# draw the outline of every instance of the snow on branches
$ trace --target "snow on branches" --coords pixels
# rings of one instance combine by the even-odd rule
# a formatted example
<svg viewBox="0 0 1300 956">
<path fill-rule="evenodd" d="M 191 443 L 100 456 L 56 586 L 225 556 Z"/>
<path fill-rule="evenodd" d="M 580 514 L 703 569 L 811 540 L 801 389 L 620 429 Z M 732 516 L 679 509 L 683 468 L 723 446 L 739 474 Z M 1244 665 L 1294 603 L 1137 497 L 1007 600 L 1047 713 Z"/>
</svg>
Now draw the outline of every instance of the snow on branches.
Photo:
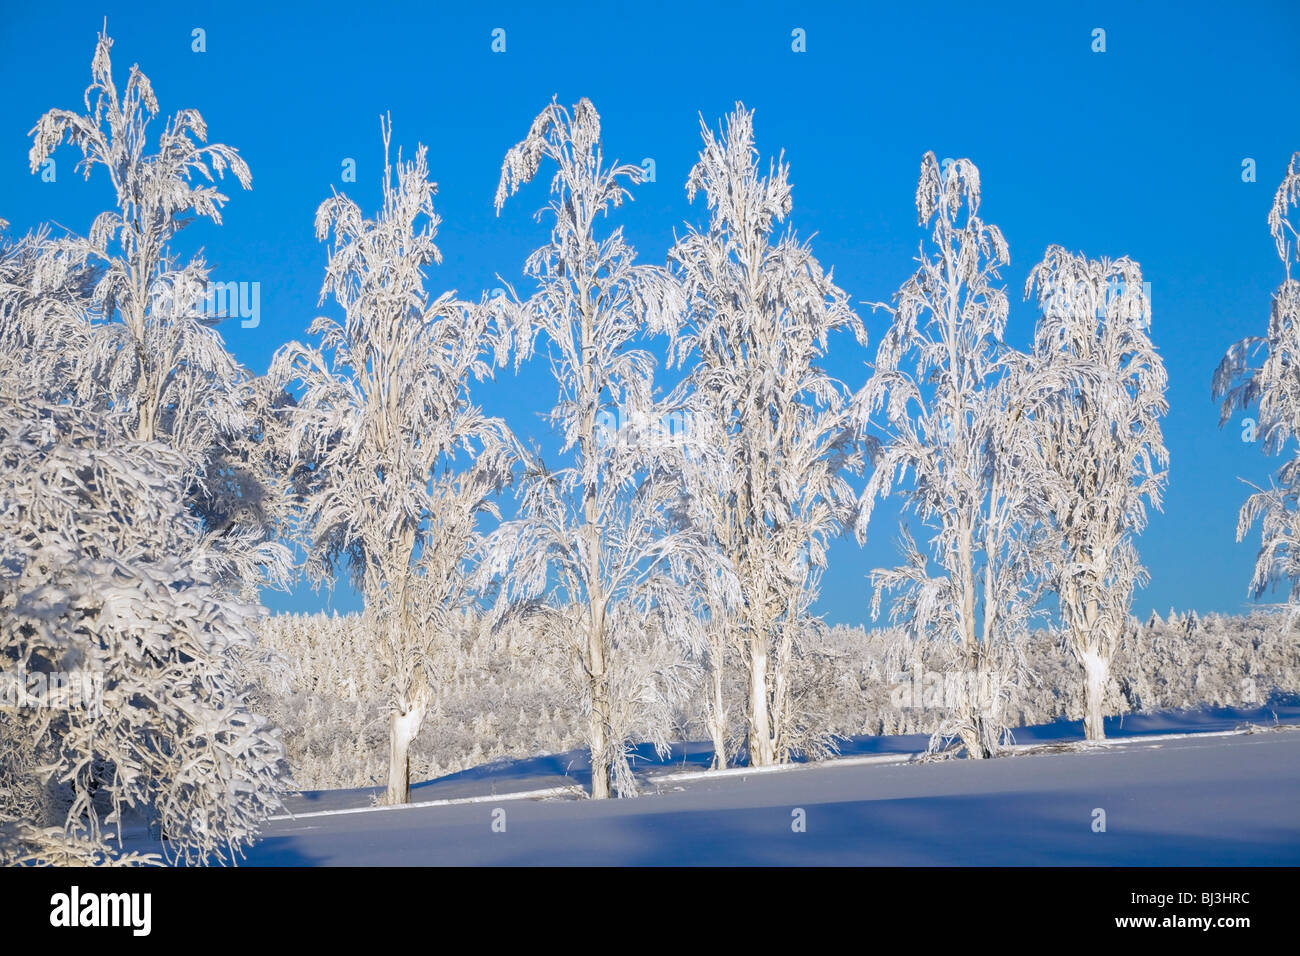
<svg viewBox="0 0 1300 956">
<path fill-rule="evenodd" d="M 451 292 L 433 299 L 425 289 L 427 267 L 442 260 L 434 241 L 440 220 L 432 204 L 437 185 L 428 179 L 427 149 L 420 145 L 413 160 L 390 162 L 391 123 L 382 123 L 385 158 L 382 205 L 376 218 L 366 218 L 354 201 L 338 193 L 321 204 L 315 220 L 318 239 L 334 238 L 320 301 L 333 297 L 343 312 L 342 320 L 321 316 L 309 327 L 319 344 L 290 343 L 276 354 L 270 377 L 277 387 L 297 387 L 298 401 L 284 409 L 288 458 L 301 477 L 302 527 L 308 542 L 308 570 L 319 581 L 346 567 L 366 600 L 366 625 L 387 668 L 391 709 L 389 803 L 404 803 L 409 799 L 408 751 L 437 688 L 437 651 L 467 599 L 466 563 L 480 548 L 478 516 L 495 512 L 494 497 L 509 480 L 517 457 L 514 440 L 503 421 L 486 416 L 470 399 L 469 385 L 490 376 L 494 361 L 504 361 L 508 339 L 499 332 L 493 309 L 456 300 Z"/>
<path fill-rule="evenodd" d="M 748 670 L 748 748 L 751 765 L 769 765 L 805 748 L 808 727 L 800 727 L 793 704 L 792 681 L 798 646 L 820 626 L 811 613 L 830 540 L 852 521 L 856 500 L 847 477 L 861 471 L 862 461 L 848 389 L 821 368 L 832 334 L 845 331 L 865 345 L 867 333 L 845 294 L 791 230 L 777 234 L 792 208 L 788 163 L 777 161 L 763 175 L 754 143 L 753 113 L 738 104 L 718 135 L 701 120 L 703 147 L 686 183 L 690 199 L 703 192 L 712 219 L 706 230 L 688 228 L 668 256 L 682 288 L 686 306 L 676 327 L 671 353 L 690 370 L 687 383 L 693 420 L 712 429 L 709 443 L 720 459 L 710 473 L 712 493 L 696 496 L 694 518 L 739 589 L 739 602 L 716 590 L 704 597 L 713 641 L 709 657 L 714 674 L 715 749 L 725 758 L 720 675 L 728 643 L 739 650 Z"/>
<path fill-rule="evenodd" d="M 1066 642 L 1085 675 L 1085 735 L 1090 740 L 1104 737 L 1103 702 L 1111 666 L 1128 623 L 1134 588 L 1147 577 L 1139 563 L 1134 539 L 1146 526 L 1148 503 L 1159 508 L 1169 459 L 1159 424 L 1167 409 L 1165 368 L 1149 336 L 1150 306 L 1138 264 L 1127 258 L 1091 260 L 1053 245 L 1027 278 L 1026 297 L 1036 292 L 1041 311 L 1032 352 L 1021 371 L 1021 408 L 1032 427 L 1035 451 L 1024 472 L 1043 496 L 1050 537 L 1044 558 L 1050 587 L 1057 595 Z"/>
<path fill-rule="evenodd" d="M 250 169 L 233 147 L 207 143 L 207 126 L 197 109 L 182 109 L 167 120 L 152 148 L 149 133 L 160 109 L 148 78 L 134 65 L 121 93 L 113 78 L 110 54 L 113 40 L 101 32 L 92 63 L 92 82 L 84 94 L 85 114 L 58 108 L 45 113 L 31 132 L 30 165 L 33 173 L 65 140 L 82 152 L 79 168 L 87 180 L 101 167 L 114 189 L 116 206 L 97 215 L 87 236 L 60 240 L 65 252 L 96 267 L 87 311 L 97 319 L 82 340 L 69 343 L 81 351 L 72 360 L 82 366 L 81 398 L 122 418 L 124 430 L 138 441 L 162 440 L 182 453 L 189 503 L 203 516 L 210 537 L 208 558 L 229 582 L 247 584 L 263 576 L 273 585 L 284 585 L 289 575 L 289 552 L 270 537 L 273 476 L 258 466 L 267 458 L 258 443 L 257 385 L 226 349 L 208 314 L 208 269 L 201 257 L 181 263 L 170 245 L 176 234 L 197 217 L 219 224 L 226 198 L 215 183 L 229 171 L 245 190 L 251 186 Z"/>
<path fill-rule="evenodd" d="M 1009 349 L 1002 340 L 1009 305 L 998 272 L 1010 259 L 1001 230 L 979 218 L 980 184 L 976 165 L 962 158 L 942 169 L 932 152 L 923 157 L 916 201 L 920 224 L 931 228 L 930 246 L 921 250 L 918 268 L 895 295 L 892 323 L 878 346 L 875 371 L 861 393 L 860 421 L 864 428 L 880 413 L 874 469 L 863 494 L 856 532 L 863 538 L 876 502 L 900 488 L 907 509 L 932 531 L 928 556 L 904 527 L 901 536 L 904 564 L 874 571 L 873 616 L 878 614 L 884 593 L 898 592 L 890 616 L 906 624 L 916 637 L 946 637 L 961 645 L 965 662 L 962 685 L 968 690 L 963 713 L 951 729 L 973 758 L 993 755 L 1005 730 L 1005 703 L 1015 661 L 1015 637 L 1026 625 L 1037 596 L 1030 535 L 1034 526 L 1032 488 L 1016 474 L 1017 449 L 1026 439 L 1009 407 L 1013 390 L 1000 379 Z"/>
<path fill-rule="evenodd" d="M 1257 406 L 1258 431 L 1266 454 L 1280 454 L 1290 445 L 1291 457 L 1281 465 L 1268 488 L 1255 488 L 1241 508 L 1236 537 L 1242 541 L 1256 522 L 1261 525 L 1262 541 L 1248 593 L 1257 599 L 1271 589 L 1286 588 L 1286 600 L 1294 612 L 1300 612 L 1300 453 L 1291 442 L 1300 434 L 1300 376 L 1296 375 L 1300 354 L 1300 280 L 1292 276 L 1292 265 L 1300 261 L 1300 228 L 1294 210 L 1300 203 L 1300 151 L 1292 156 L 1269 213 L 1268 223 L 1286 277 L 1273 295 L 1266 335 L 1248 337 L 1231 346 L 1213 374 L 1212 396 L 1221 402 L 1220 426 L 1227 423 L 1235 412 Z"/>
<path fill-rule="evenodd" d="M 537 116 L 526 138 L 507 152 L 496 197 L 497 210 L 549 160 L 556 165 L 547 208 L 537 215 L 552 218 L 551 240 L 526 259 L 525 273 L 537 286 L 529 298 L 502 297 L 497 304 L 513 323 L 520 359 L 530 356 L 544 335 L 559 394 L 548 420 L 560 436 L 565 464 L 554 469 L 533 455 L 523 477 L 519 515 L 493 532 L 481 573 L 503 581 L 497 620 L 528 614 L 553 640 L 571 645 L 592 764 L 594 798 L 635 790 L 626 755 L 634 738 L 667 748 L 673 702 L 681 697 L 690 666 L 686 656 L 702 639 L 681 579 L 709 558 L 694 528 L 680 520 L 681 476 L 689 464 L 689 443 L 667 440 L 659 429 L 623 428 L 618 423 L 655 422 L 674 414 L 671 401 L 654 399 L 652 355 L 635 344 L 645 331 L 665 328 L 675 308 L 675 286 L 662 268 L 638 264 L 620 228 L 599 236 L 595 220 L 629 196 L 626 184 L 640 182 L 640 167 L 605 163 L 601 146 L 599 115 L 585 98 L 571 112 L 554 101 Z"/>
<path fill-rule="evenodd" d="M 21 706 L 4 716 L 5 736 L 16 735 L 30 752 L 37 776 L 68 791 L 67 805 L 58 824 L 70 846 L 107 853 L 105 825 L 120 827 L 127 807 L 141 811 L 159 827 L 167 860 L 191 863 L 234 860 L 279 801 L 283 750 L 277 733 L 248 708 L 241 676 L 242 657 L 253 645 L 257 609 L 232 600 L 211 574 L 201 571 L 204 545 L 200 527 L 185 507 L 180 456 L 161 443 L 121 438 L 97 415 L 66 406 L 31 407 L 0 395 L 0 658 L 16 673 L 55 671 L 93 676 L 97 694 L 75 706 Z"/>
</svg>

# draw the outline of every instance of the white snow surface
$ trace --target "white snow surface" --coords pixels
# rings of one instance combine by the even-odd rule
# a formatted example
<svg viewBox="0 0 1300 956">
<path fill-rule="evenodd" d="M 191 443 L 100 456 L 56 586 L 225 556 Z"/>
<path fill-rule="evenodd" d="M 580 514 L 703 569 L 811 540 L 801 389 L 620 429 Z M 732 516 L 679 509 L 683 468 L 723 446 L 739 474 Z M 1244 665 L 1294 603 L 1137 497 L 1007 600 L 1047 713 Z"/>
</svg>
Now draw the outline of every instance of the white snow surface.
<svg viewBox="0 0 1300 956">
<path fill-rule="evenodd" d="M 1256 710 L 1210 710 L 1187 714 L 1131 717 L 1106 728 L 1112 739 L 1102 746 L 1082 744 L 1077 722 L 1020 729 L 1015 755 L 990 761 L 951 760 L 920 763 L 910 756 L 925 746 L 922 736 L 857 738 L 844 743 L 845 760 L 794 766 L 787 771 L 701 774 L 711 756 L 707 744 L 680 744 L 666 762 L 648 761 L 637 769 L 642 796 L 610 801 L 588 801 L 574 785 L 587 785 L 582 752 L 493 764 L 414 786 L 411 800 L 431 805 L 325 814 L 318 811 L 369 807 L 370 791 L 304 792 L 290 801 L 290 810 L 314 815 L 271 820 L 244 865 L 1188 865 L 1297 865 L 1300 853 L 1300 706 Z M 1106 832 L 1093 830 L 1096 808 L 1106 810 Z M 796 809 L 802 810 L 807 829 L 795 832 Z M 541 790 L 546 797 L 521 798 L 524 792 Z"/>
</svg>

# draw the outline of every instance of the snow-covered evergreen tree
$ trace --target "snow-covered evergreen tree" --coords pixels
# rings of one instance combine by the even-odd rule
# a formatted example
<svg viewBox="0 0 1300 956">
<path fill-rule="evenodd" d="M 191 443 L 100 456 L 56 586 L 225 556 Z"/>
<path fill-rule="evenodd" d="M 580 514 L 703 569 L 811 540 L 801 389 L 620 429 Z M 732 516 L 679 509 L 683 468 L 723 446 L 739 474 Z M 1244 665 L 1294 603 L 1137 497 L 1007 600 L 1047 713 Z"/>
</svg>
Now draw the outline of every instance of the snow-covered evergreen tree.
<svg viewBox="0 0 1300 956">
<path fill-rule="evenodd" d="M 959 682 L 965 697 L 954 731 L 971 757 L 991 757 L 1002 738 L 1016 637 L 1026 629 L 1038 591 L 1035 496 L 1019 470 L 1030 455 L 1028 432 L 1016 411 L 1019 385 L 1001 376 L 1009 351 L 1002 339 L 1008 308 L 1005 290 L 997 284 L 999 269 L 1010 260 L 1001 231 L 979 218 L 980 182 L 976 165 L 962 158 L 942 169 L 933 152 L 923 158 L 916 200 L 920 224 L 932 228 L 930 249 L 922 249 L 919 268 L 896 293 L 891 326 L 878 347 L 875 369 L 862 394 L 861 414 L 864 427 L 883 411 L 874 471 L 864 491 L 857 529 L 862 537 L 877 501 L 900 489 L 907 509 L 932 531 L 929 556 L 904 527 L 901 537 L 904 564 L 874 571 L 873 616 L 878 614 L 883 594 L 898 591 L 890 616 L 906 625 L 914 636 L 953 640 L 961 647 L 965 664 Z"/>
<path fill-rule="evenodd" d="M 298 403 L 286 408 L 290 461 L 302 470 L 303 524 L 308 541 L 309 572 L 320 582 L 345 566 L 365 599 L 365 620 L 388 676 L 391 713 L 388 803 L 409 801 L 409 750 L 438 687 L 438 653 L 456 616 L 470 599 L 465 566 L 480 547 L 478 520 L 484 512 L 495 512 L 495 496 L 509 480 L 516 457 L 513 438 L 502 420 L 486 416 L 470 401 L 470 384 L 491 375 L 493 362 L 505 360 L 507 345 L 489 308 L 456 300 L 451 292 L 433 299 L 425 288 L 427 267 L 442 260 L 434 240 L 440 221 L 432 203 L 437 187 L 428 177 L 427 148 L 419 146 L 412 161 L 390 161 L 391 123 L 382 124 L 385 153 L 382 206 L 376 218 L 365 218 L 356 202 L 338 193 L 320 205 L 315 221 L 318 239 L 334 238 L 320 301 L 333 297 L 343 311 L 342 321 L 320 316 L 309 327 L 319 344 L 290 343 L 275 354 L 271 376 L 275 385 L 297 387 Z"/>
<path fill-rule="evenodd" d="M 1052 533 L 1048 559 L 1050 588 L 1057 594 L 1067 644 L 1084 673 L 1086 693 L 1085 734 L 1090 741 L 1104 738 L 1103 703 L 1113 660 L 1128 622 L 1134 588 L 1145 581 L 1134 540 L 1147 524 L 1147 503 L 1159 508 L 1168 460 L 1159 422 L 1167 410 L 1165 368 L 1149 336 L 1150 304 L 1145 296 L 1140 268 L 1129 258 L 1091 260 L 1054 245 L 1028 276 L 1026 297 L 1036 294 L 1041 313 L 1026 371 L 1042 383 L 1029 412 L 1039 455 L 1027 477 L 1045 496 Z"/>
<path fill-rule="evenodd" d="M 753 767 L 783 761 L 799 748 L 791 688 L 798 644 L 818 629 L 811 612 L 829 541 L 852 521 L 856 501 L 846 477 L 862 468 L 849 390 L 821 368 L 833 332 L 850 331 L 865 346 L 867 334 L 844 293 L 790 229 L 777 234 L 793 208 L 788 164 L 778 159 L 763 175 L 754 143 L 753 113 L 738 104 L 718 135 L 701 119 L 703 147 L 686 183 L 690 199 L 703 192 L 712 219 L 706 230 L 689 229 L 669 253 L 688 305 L 673 340 L 676 360 L 689 365 L 694 420 L 713 424 L 709 444 L 722 455 L 712 495 L 699 495 L 695 518 L 739 584 L 741 599 L 732 611 L 711 595 L 714 744 L 721 747 L 722 669 L 728 642 L 739 650 L 748 672 L 748 753 Z"/>
<path fill-rule="evenodd" d="M 677 652 L 696 648 L 701 638 L 681 577 L 707 561 L 697 535 L 678 515 L 687 445 L 658 424 L 671 417 L 675 409 L 653 397 L 653 357 L 635 344 L 649 330 L 665 327 L 675 288 L 663 269 L 634 263 L 634 252 L 619 228 L 600 236 L 596 220 L 630 195 L 626 185 L 640 182 L 641 167 L 604 162 L 599 115 L 585 98 L 570 111 L 553 100 L 535 119 L 526 138 L 507 151 L 496 196 L 496 209 L 538 174 L 544 159 L 555 164 L 550 203 L 537 216 L 552 219 L 550 241 L 531 254 L 524 269 L 537 288 L 526 300 L 503 296 L 498 306 L 513 316 L 522 360 L 544 335 L 560 396 L 548 418 L 562 440 L 563 467 L 551 468 L 534 456 L 522 485 L 520 517 L 494 531 L 483 573 L 504 580 L 497 616 L 532 615 L 536 627 L 573 648 L 592 764 L 592 797 L 634 789 L 625 754 L 630 738 L 639 737 L 666 749 L 671 731 L 664 702 L 685 693 L 686 659 Z M 644 645 L 657 632 L 663 641 Z"/>
<path fill-rule="evenodd" d="M 1300 446 L 1293 440 L 1300 436 L 1300 303 L 1300 278 L 1292 277 L 1292 266 L 1300 261 L 1300 222 L 1294 209 L 1300 205 L 1300 151 L 1291 157 L 1285 176 L 1276 193 L 1267 221 L 1285 272 L 1283 281 L 1273 295 L 1268 328 L 1264 336 L 1250 336 L 1230 347 L 1215 372 L 1212 387 L 1214 397 L 1221 402 L 1220 427 L 1229 422 L 1235 413 L 1256 407 L 1257 428 L 1265 454 L 1289 454 L 1268 488 L 1256 488 L 1241 507 L 1236 538 L 1242 541 L 1257 522 L 1261 524 L 1262 542 L 1249 588 L 1250 596 L 1257 599 L 1271 589 L 1282 588 L 1293 611 L 1300 614 Z"/>
</svg>

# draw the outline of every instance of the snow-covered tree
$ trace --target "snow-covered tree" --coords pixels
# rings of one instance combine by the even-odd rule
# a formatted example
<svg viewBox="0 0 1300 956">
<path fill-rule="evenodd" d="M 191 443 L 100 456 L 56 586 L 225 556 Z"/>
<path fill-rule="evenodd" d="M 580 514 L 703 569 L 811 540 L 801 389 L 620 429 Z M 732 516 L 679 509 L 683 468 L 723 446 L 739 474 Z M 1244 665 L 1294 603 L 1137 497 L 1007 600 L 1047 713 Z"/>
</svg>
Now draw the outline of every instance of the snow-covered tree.
<svg viewBox="0 0 1300 956">
<path fill-rule="evenodd" d="M 537 287 L 526 300 L 503 296 L 498 306 L 516 322 L 520 359 L 531 355 L 543 335 L 560 395 L 548 418 L 560 435 L 565 465 L 552 469 L 535 456 L 522 481 L 520 516 L 494 531 L 483 573 L 503 579 L 497 619 L 530 614 L 537 628 L 572 647 L 580 676 L 581 707 L 586 716 L 594 799 L 634 790 L 626 754 L 631 739 L 650 739 L 663 750 L 668 744 L 667 702 L 685 692 L 685 651 L 699 644 L 699 632 L 681 577 L 706 561 L 697 534 L 679 520 L 686 444 L 657 424 L 671 418 L 675 409 L 653 397 L 653 356 L 634 344 L 649 330 L 662 328 L 673 307 L 674 287 L 663 269 L 637 263 L 620 227 L 600 236 L 595 221 L 630 195 L 625 183 L 639 183 L 641 167 L 604 162 L 599 115 L 585 98 L 571 112 L 554 101 L 536 117 L 526 138 L 507 151 L 496 196 L 496 209 L 538 174 L 544 159 L 556 164 L 549 203 L 538 215 L 552 218 L 551 240 L 528 257 L 524 271 Z"/>
<path fill-rule="evenodd" d="M 961 647 L 966 667 L 959 676 L 965 700 L 951 733 L 960 737 L 970 757 L 993 756 L 1005 731 L 1004 712 L 1017 636 L 1027 627 L 1037 594 L 1034 491 L 1019 472 L 1033 455 L 1023 417 L 1017 414 L 1019 385 L 1002 374 L 1009 351 L 1002 338 L 1009 305 L 998 272 L 1010 259 L 1001 230 L 979 218 L 980 184 L 977 167 L 965 158 L 942 168 L 932 152 L 923 157 L 916 201 L 921 226 L 931 227 L 930 248 L 921 247 L 919 267 L 894 296 L 891 326 L 879 344 L 874 372 L 863 390 L 860 411 L 863 427 L 883 411 L 874 471 L 862 496 L 857 531 L 863 538 L 876 502 L 899 489 L 906 509 L 931 530 L 929 556 L 904 527 L 901 537 L 904 564 L 873 571 L 872 614 L 878 615 L 883 594 L 897 592 L 890 615 L 919 637 L 953 640 Z"/>
<path fill-rule="evenodd" d="M 3 717 L 5 742 L 31 756 L 28 789 L 61 789 L 65 800 L 46 799 L 44 820 L 14 814 L 12 786 L 0 800 L 0 855 L 50 863 L 71 854 L 89 862 L 117 856 L 108 844 L 128 807 L 143 813 L 161 829 L 165 858 L 185 863 L 232 862 L 280 800 L 283 749 L 277 733 L 248 708 L 240 658 L 252 645 L 257 608 L 236 601 L 198 561 L 205 545 L 201 527 L 185 506 L 181 456 L 162 443 L 122 438 L 106 415 L 70 405 L 38 404 L 6 374 L 0 405 L 0 660 L 11 674 L 59 673 L 80 684 L 80 694 L 18 706 Z"/>
<path fill-rule="evenodd" d="M 124 854 L 109 843 L 128 808 L 152 820 L 166 837 L 164 856 L 186 862 L 232 861 L 279 799 L 282 749 L 277 735 L 248 707 L 244 666 L 257 609 L 230 597 L 224 583 L 203 565 L 207 541 L 185 498 L 185 461 L 164 443 L 137 440 L 125 434 L 118 410 L 85 399 L 90 368 L 82 361 L 95 332 L 91 303 L 98 272 L 76 238 L 54 239 L 44 226 L 18 241 L 0 244 L 0 596 L 0 667 L 8 678 L 66 674 L 83 694 L 35 701 L 0 715 L 0 742 L 6 778 L 0 790 L 0 855 L 17 861 L 53 863 L 149 862 L 151 855 Z"/>
<path fill-rule="evenodd" d="M 364 598 L 366 624 L 385 667 L 390 701 L 390 750 L 387 802 L 409 801 L 409 750 L 438 687 L 438 652 L 468 599 L 466 564 L 480 546 L 478 522 L 483 512 L 495 513 L 494 497 L 509 480 L 516 457 L 513 439 L 503 421 L 486 416 L 470 399 L 470 384 L 490 376 L 494 361 L 505 361 L 507 344 L 490 309 L 457 300 L 451 292 L 433 299 L 425 288 L 427 268 L 442 260 L 435 239 L 440 220 L 432 205 L 437 186 L 428 177 L 427 149 L 420 145 L 412 161 L 389 161 L 391 123 L 382 123 L 385 156 L 382 206 L 376 218 L 365 218 L 356 202 L 338 193 L 318 207 L 315 226 L 319 240 L 334 239 L 320 302 L 332 297 L 343 311 L 343 321 L 319 316 L 309 328 L 319 344 L 289 343 L 274 356 L 271 379 L 278 386 L 295 386 L 299 401 L 286 408 L 290 464 L 302 473 L 303 523 L 308 539 L 309 572 L 321 582 L 345 566 Z"/>
<path fill-rule="evenodd" d="M 1045 496 L 1052 533 L 1048 560 L 1050 588 L 1057 594 L 1066 643 L 1084 672 L 1086 705 L 1084 728 L 1088 740 L 1104 738 L 1103 705 L 1112 663 L 1129 620 L 1133 589 L 1147 578 L 1133 541 L 1147 523 L 1147 503 L 1159 508 L 1168 460 L 1159 422 L 1167 410 L 1165 368 L 1149 336 L 1150 310 L 1138 264 L 1127 258 L 1091 260 L 1053 245 L 1027 278 L 1026 297 L 1036 294 L 1041 313 L 1026 371 L 1040 382 L 1056 379 L 1033 398 L 1029 414 L 1039 454 L 1026 478 Z"/>
<path fill-rule="evenodd" d="M 722 671 L 727 641 L 739 649 L 748 673 L 748 749 L 751 766 L 763 766 L 786 760 L 800 746 L 791 690 L 798 644 L 818 626 L 811 613 L 829 541 L 851 523 L 857 502 L 846 476 L 861 470 L 862 458 L 849 390 L 821 368 L 832 334 L 848 330 L 865 346 L 865 328 L 831 275 L 789 229 L 779 232 L 793 208 L 788 164 L 778 159 L 763 174 L 754 142 L 753 113 L 739 104 L 717 134 L 701 119 L 703 147 L 686 183 L 690 200 L 703 192 L 712 218 L 707 230 L 689 229 L 669 252 L 687 302 L 672 344 L 676 360 L 691 365 L 689 379 L 694 420 L 713 425 L 708 444 L 722 457 L 712 496 L 699 495 L 695 519 L 739 583 L 741 601 L 731 610 L 709 595 L 715 748 L 722 746 Z"/>
<path fill-rule="evenodd" d="M 1300 279 L 1292 277 L 1292 266 L 1300 261 L 1300 223 L 1294 210 L 1300 203 L 1300 152 L 1294 153 L 1275 196 L 1267 221 L 1286 275 L 1274 294 L 1266 335 L 1248 337 L 1230 347 L 1214 374 L 1212 389 L 1214 398 L 1221 401 L 1220 427 L 1229 422 L 1235 413 L 1256 407 L 1257 429 L 1265 454 L 1289 454 L 1268 488 L 1256 488 L 1241 508 L 1236 537 L 1240 542 L 1258 521 L 1262 528 L 1262 542 L 1249 588 L 1250 595 L 1257 599 L 1270 589 L 1285 588 L 1292 611 L 1300 611 L 1300 447 L 1293 441 L 1300 433 Z"/>
<path fill-rule="evenodd" d="M 208 129 L 198 110 L 182 109 L 167 121 L 151 147 L 150 126 L 160 109 L 149 79 L 134 65 L 120 96 L 110 64 L 111 38 L 100 33 L 92 63 L 92 81 L 84 96 L 85 113 L 56 108 L 43 115 L 31 132 L 30 166 L 34 173 L 65 139 L 83 154 L 78 167 L 88 180 L 96 167 L 102 167 L 114 190 L 116 206 L 96 216 L 87 236 L 74 240 L 72 253 L 99 267 L 90 305 L 97 320 L 77 360 L 84 370 L 79 397 L 96 408 L 111 409 L 126 434 L 137 441 L 161 440 L 182 453 L 188 504 L 203 518 L 208 537 L 204 560 L 228 582 L 250 582 L 265 574 L 273 584 L 287 580 L 289 554 L 268 532 L 275 496 L 267 492 L 268 476 L 257 472 L 258 421 L 250 411 L 255 388 L 247 372 L 228 354 L 208 307 L 208 267 L 200 256 L 183 263 L 171 247 L 176 234 L 197 217 L 219 224 L 226 197 L 215 184 L 228 170 L 245 189 L 252 185 L 248 166 L 233 147 L 206 143 Z"/>
</svg>

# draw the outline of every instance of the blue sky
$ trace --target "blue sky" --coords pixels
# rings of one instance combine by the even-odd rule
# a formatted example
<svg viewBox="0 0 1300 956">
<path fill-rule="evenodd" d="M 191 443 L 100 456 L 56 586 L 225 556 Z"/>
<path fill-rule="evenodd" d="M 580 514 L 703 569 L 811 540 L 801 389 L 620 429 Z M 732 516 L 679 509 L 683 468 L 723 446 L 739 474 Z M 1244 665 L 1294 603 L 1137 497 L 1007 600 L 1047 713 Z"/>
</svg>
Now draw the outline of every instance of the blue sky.
<svg viewBox="0 0 1300 956">
<path fill-rule="evenodd" d="M 642 185 L 617 217 L 644 261 L 663 262 L 676 227 L 705 219 L 704 203 L 688 204 L 682 184 L 699 148 L 698 113 L 714 124 L 739 100 L 755 110 L 758 147 L 766 157 L 785 149 L 794 186 L 793 225 L 856 301 L 885 301 L 910 272 L 920 239 L 912 198 L 922 154 L 971 157 L 982 171 L 984 217 L 1001 227 L 1010 245 L 1011 345 L 1027 344 L 1035 314 L 1021 298 L 1026 273 L 1052 242 L 1095 256 L 1131 255 L 1152 285 L 1153 336 L 1169 368 L 1171 478 L 1163 514 L 1155 514 L 1139 545 L 1153 581 L 1135 597 L 1135 614 L 1175 607 L 1234 613 L 1243 609 L 1258 536 L 1235 543 L 1235 514 L 1247 489 L 1238 478 L 1264 481 L 1274 464 L 1234 426 L 1220 431 L 1209 379 L 1227 344 L 1265 328 L 1270 294 L 1283 277 L 1264 219 L 1289 156 L 1300 147 L 1300 4 L 1125 3 L 1002 6 L 995 11 L 976 4 L 602 4 L 594 17 L 577 4 L 482 4 L 465 13 L 433 4 L 235 4 L 192 13 L 175 4 L 155 13 L 135 4 L 24 4 L 7 10 L 0 26 L 0 213 L 17 232 L 50 220 L 82 233 L 113 198 L 101 170 L 87 183 L 73 171 L 77 152 L 61 148 L 54 183 L 27 171 L 28 132 L 45 109 L 80 107 L 97 31 L 107 15 L 118 81 L 137 62 L 152 81 L 164 113 L 195 106 L 208 121 L 211 139 L 238 147 L 254 171 L 252 192 L 232 188 L 224 225 L 187 229 L 186 242 L 202 245 L 218 280 L 261 282 L 261 325 L 222 327 L 228 346 L 256 373 L 315 316 L 326 253 L 311 233 L 314 210 L 335 186 L 375 209 L 382 161 L 378 116 L 391 110 L 395 144 L 427 143 L 443 221 L 438 241 L 446 259 L 429 284 L 473 298 L 505 278 L 518 282 L 524 258 L 547 234 L 531 217 L 545 201 L 545 181 L 532 184 L 496 216 L 491 205 L 502 157 L 554 93 L 566 104 L 589 96 L 602 115 L 607 157 L 656 163 L 656 181 Z M 882 510 L 863 549 L 848 539 L 833 548 L 819 609 L 834 623 L 866 620 L 869 568 L 893 562 L 896 523 Z M 540 434 L 539 413 L 554 392 L 543 360 L 479 388 L 478 399 L 524 434 Z M 856 388 L 869 355 L 847 339 L 836 344 L 830 369 Z M 351 594 L 317 594 L 267 595 L 272 608 L 355 607 Z M 886 318 L 863 307 L 874 350 Z M 358 182 L 339 180 L 344 159 L 356 159 Z M 206 30 L 206 53 L 191 51 L 193 29 Z M 1245 158 L 1256 160 L 1257 182 L 1241 181 Z M 806 31 L 806 53 L 790 49 L 795 28 Z M 505 53 L 490 50 L 495 28 L 505 29 Z M 1091 50 L 1095 28 L 1105 29 L 1106 52 Z"/>
</svg>

